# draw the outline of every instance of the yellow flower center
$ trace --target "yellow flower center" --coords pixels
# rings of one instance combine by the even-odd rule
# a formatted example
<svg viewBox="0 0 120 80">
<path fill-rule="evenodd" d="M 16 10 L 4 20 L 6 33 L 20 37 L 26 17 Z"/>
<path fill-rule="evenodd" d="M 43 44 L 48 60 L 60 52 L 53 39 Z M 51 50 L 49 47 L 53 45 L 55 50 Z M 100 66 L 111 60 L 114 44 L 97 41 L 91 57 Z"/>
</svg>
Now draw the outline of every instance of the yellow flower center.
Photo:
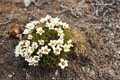
<svg viewBox="0 0 120 80">
<path fill-rule="evenodd" d="M 68 44 L 69 45 L 71 45 L 70 41 Z"/>
<path fill-rule="evenodd" d="M 66 26 L 63 27 L 66 28 Z"/>
<path fill-rule="evenodd" d="M 68 48 L 69 47 L 65 46 L 64 49 L 67 50 Z"/>
<path fill-rule="evenodd" d="M 31 27 L 33 26 L 28 26 Z"/>
<path fill-rule="evenodd" d="M 18 50 L 19 55 L 20 54 L 20 50 Z"/>
<path fill-rule="evenodd" d="M 44 42 L 41 42 L 41 45 L 44 45 Z"/>
<path fill-rule="evenodd" d="M 38 57 L 35 57 L 34 60 L 38 61 Z"/>
<path fill-rule="evenodd" d="M 56 43 L 52 42 L 51 45 L 54 46 L 55 44 Z"/>
<path fill-rule="evenodd" d="M 38 47 L 36 46 L 38 45 L 34 45 L 34 48 Z"/>
<path fill-rule="evenodd" d="M 41 57 L 42 53 L 42 52 L 40 52 L 39 54 Z"/>
<path fill-rule="evenodd" d="M 22 54 L 24 54 L 25 50 L 22 50 Z"/>
<path fill-rule="evenodd" d="M 63 61 L 60 63 L 63 65 L 65 65 L 65 62 Z"/>
<path fill-rule="evenodd" d="M 30 56 L 30 53 L 27 53 L 28 56 Z"/>
<path fill-rule="evenodd" d="M 51 26 L 50 24 L 50 28 L 53 28 L 52 24 Z"/>
<path fill-rule="evenodd" d="M 31 45 L 29 44 L 25 45 L 28 47 Z"/>
<path fill-rule="evenodd" d="M 59 35 L 62 35 L 64 33 L 60 32 L 59 31 Z"/>
<path fill-rule="evenodd" d="M 48 52 L 48 49 L 44 49 L 45 52 Z"/>
<path fill-rule="evenodd" d="M 20 44 L 21 48 L 23 45 L 24 44 Z"/>
<path fill-rule="evenodd" d="M 44 31 L 40 30 L 39 33 L 42 33 Z"/>
<path fill-rule="evenodd" d="M 61 45 L 61 42 L 56 43 L 59 45 Z"/>
<path fill-rule="evenodd" d="M 34 51 L 33 47 L 32 49 L 31 47 L 31 51 Z"/>
<path fill-rule="evenodd" d="M 61 51 L 59 49 L 55 49 L 56 53 L 57 52 Z"/>
<path fill-rule="evenodd" d="M 29 59 L 29 56 L 24 57 L 27 59 Z"/>
</svg>

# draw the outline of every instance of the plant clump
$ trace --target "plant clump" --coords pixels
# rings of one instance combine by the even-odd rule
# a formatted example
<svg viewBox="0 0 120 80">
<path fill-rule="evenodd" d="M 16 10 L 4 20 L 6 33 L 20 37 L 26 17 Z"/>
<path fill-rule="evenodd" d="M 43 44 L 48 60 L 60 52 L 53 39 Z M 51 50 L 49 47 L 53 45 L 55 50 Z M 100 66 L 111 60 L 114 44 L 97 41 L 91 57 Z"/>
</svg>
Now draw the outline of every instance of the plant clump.
<svg viewBox="0 0 120 80">
<path fill-rule="evenodd" d="M 52 17 L 48 15 L 44 18 L 42 18 L 38 21 L 33 21 L 29 23 L 25 26 L 25 29 L 23 33 L 24 37 L 24 39 L 20 41 L 18 45 L 16 47 L 15 52 L 15 56 L 18 57 L 20 55 L 25 58 L 25 62 L 26 60 L 29 64 L 29 66 L 34 65 L 32 66 L 37 66 L 39 64 L 44 67 L 53 68 L 59 66 L 63 69 L 67 66 L 68 66 L 68 61 L 66 60 L 65 59 L 67 53 L 70 52 L 70 48 L 73 47 L 72 43 L 71 36 L 70 32 L 68 30 L 69 26 L 70 25 L 65 22 L 62 22 L 59 17 L 53 18 Z"/>
</svg>

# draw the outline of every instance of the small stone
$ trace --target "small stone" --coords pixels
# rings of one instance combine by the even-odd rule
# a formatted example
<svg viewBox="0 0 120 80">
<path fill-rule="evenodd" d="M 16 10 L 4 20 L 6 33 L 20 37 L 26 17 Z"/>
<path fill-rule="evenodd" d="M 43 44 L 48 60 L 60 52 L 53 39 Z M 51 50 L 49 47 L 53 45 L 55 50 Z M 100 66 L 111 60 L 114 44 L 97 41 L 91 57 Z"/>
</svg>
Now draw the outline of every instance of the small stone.
<svg viewBox="0 0 120 80">
<path fill-rule="evenodd" d="M 27 7 L 33 2 L 35 2 L 35 0 L 24 0 L 25 7 Z"/>
<path fill-rule="evenodd" d="M 120 28 L 120 26 L 118 25 L 115 26 L 118 28 Z"/>
<path fill-rule="evenodd" d="M 85 73 L 85 67 L 82 67 L 82 69 Z"/>
<path fill-rule="evenodd" d="M 57 76 L 59 73 L 58 68 L 55 72 L 55 76 Z"/>
<path fill-rule="evenodd" d="M 93 76 L 95 75 L 95 72 L 94 71 L 90 71 L 90 75 Z"/>
<path fill-rule="evenodd" d="M 52 77 L 52 80 L 56 79 L 54 78 L 56 77 Z"/>
<path fill-rule="evenodd" d="M 11 74 L 9 74 L 8 77 L 11 78 L 14 76 Z"/>
</svg>

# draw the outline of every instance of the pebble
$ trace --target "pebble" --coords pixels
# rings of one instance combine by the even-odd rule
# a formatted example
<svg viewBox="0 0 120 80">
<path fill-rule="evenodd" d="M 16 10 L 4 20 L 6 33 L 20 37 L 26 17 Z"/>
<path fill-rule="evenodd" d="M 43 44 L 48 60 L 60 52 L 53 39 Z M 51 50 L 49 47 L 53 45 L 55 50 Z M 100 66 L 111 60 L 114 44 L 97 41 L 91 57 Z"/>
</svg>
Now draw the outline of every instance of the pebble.
<svg viewBox="0 0 120 80">
<path fill-rule="evenodd" d="M 82 67 L 82 69 L 85 73 L 85 67 Z"/>
<path fill-rule="evenodd" d="M 55 72 L 55 76 L 57 76 L 59 73 L 58 68 Z"/>
<path fill-rule="evenodd" d="M 95 75 L 95 72 L 94 71 L 90 71 L 90 75 L 93 76 Z"/>
<path fill-rule="evenodd" d="M 52 80 L 55 80 L 55 77 L 52 77 Z"/>
<path fill-rule="evenodd" d="M 11 78 L 14 76 L 11 74 L 9 74 L 8 77 Z"/>
</svg>

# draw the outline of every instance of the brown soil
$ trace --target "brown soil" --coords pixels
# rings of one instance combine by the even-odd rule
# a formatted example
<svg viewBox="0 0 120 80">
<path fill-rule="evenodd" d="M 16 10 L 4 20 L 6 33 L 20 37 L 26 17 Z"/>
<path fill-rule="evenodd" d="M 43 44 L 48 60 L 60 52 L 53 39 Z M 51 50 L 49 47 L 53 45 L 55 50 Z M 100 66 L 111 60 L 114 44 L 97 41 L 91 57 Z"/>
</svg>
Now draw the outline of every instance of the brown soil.
<svg viewBox="0 0 120 80">
<path fill-rule="evenodd" d="M 120 8 L 118 0 L 115 5 L 118 5 L 114 7 L 114 5 L 110 7 L 109 6 L 105 7 L 104 11 L 102 13 L 102 11 L 98 14 L 99 16 L 94 15 L 93 17 L 92 15 L 93 11 L 93 7 L 91 5 L 90 0 L 38 0 L 37 4 L 32 4 L 27 8 L 26 9 L 22 0 L 0 0 L 0 80 L 53 80 L 51 79 L 60 80 L 120 80 L 120 56 L 117 52 L 120 48 L 120 34 L 120 23 L 119 19 L 120 15 L 119 12 Z M 38 67 L 28 66 L 26 62 L 25 62 L 23 58 L 19 57 L 16 58 L 14 54 L 15 47 L 18 43 L 20 40 L 10 35 L 12 28 L 17 28 L 21 34 L 24 28 L 25 24 L 33 20 L 38 20 L 42 17 L 46 16 L 48 14 L 55 17 L 57 17 L 56 16 L 61 18 L 61 20 L 65 21 L 70 24 L 72 30 L 76 29 L 80 31 L 82 35 L 86 38 L 87 44 L 87 49 L 86 53 L 82 56 L 77 57 L 69 55 L 69 66 L 63 70 L 59 69 L 61 68 L 55 69 L 44 69 L 39 66 Z M 101 18 L 101 15 L 106 11 L 110 9 L 112 11 L 108 12 L 106 16 Z M 71 52 L 71 54 L 75 54 L 73 53 Z M 95 1 L 97 0 L 92 0 Z M 105 0 L 108 1 L 110 0 Z"/>
</svg>

